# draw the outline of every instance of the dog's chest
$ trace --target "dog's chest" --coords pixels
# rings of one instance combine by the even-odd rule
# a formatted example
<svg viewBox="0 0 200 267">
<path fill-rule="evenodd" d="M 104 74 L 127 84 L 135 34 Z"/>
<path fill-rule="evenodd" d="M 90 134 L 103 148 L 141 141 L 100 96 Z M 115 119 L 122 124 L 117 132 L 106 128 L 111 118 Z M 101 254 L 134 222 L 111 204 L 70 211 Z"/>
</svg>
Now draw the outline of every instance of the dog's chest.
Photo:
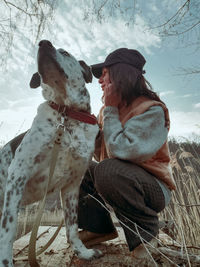
<svg viewBox="0 0 200 267">
<path fill-rule="evenodd" d="M 50 173 L 50 167 L 56 159 L 56 164 L 53 175 L 51 178 L 50 184 L 47 192 L 52 192 L 57 189 L 60 189 L 66 186 L 70 186 L 72 184 L 79 184 L 88 166 L 92 156 L 94 149 L 94 142 L 97 131 L 97 127 L 88 125 L 79 124 L 79 122 L 74 122 L 72 123 L 66 123 L 65 130 L 61 139 L 61 143 L 58 147 L 58 153 L 53 151 L 54 143 L 46 144 L 46 148 L 37 155 L 34 159 L 35 166 L 34 167 L 34 171 L 26 185 L 25 189 L 22 204 L 28 204 L 41 199 L 44 193 Z"/>
</svg>

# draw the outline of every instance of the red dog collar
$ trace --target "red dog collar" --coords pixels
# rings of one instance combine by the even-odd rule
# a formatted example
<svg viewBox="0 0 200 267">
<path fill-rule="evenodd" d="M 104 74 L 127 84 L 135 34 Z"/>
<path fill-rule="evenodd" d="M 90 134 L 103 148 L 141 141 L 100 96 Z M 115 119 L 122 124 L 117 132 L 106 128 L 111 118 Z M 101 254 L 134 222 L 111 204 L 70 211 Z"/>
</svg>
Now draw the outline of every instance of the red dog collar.
<svg viewBox="0 0 200 267">
<path fill-rule="evenodd" d="M 62 106 L 55 103 L 56 102 L 49 101 L 48 103 L 50 107 L 56 110 L 64 116 L 68 116 L 76 120 L 86 123 L 95 125 L 96 123 L 97 125 L 97 120 L 95 116 L 95 115 L 88 113 L 90 112 L 80 111 L 76 111 L 71 109 L 64 105 Z"/>
</svg>

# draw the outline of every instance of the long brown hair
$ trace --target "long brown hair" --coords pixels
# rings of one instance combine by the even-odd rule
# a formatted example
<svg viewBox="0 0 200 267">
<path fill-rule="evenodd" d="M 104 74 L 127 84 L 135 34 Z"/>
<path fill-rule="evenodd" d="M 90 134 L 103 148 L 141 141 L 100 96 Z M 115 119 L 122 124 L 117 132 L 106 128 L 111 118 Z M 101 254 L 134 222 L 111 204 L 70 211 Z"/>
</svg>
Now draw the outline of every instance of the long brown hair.
<svg viewBox="0 0 200 267">
<path fill-rule="evenodd" d="M 122 63 L 117 63 L 106 68 L 108 68 L 111 81 L 114 85 L 117 91 L 121 96 L 121 100 L 125 102 L 127 106 L 131 104 L 133 100 L 140 96 L 145 96 L 153 100 L 155 100 L 163 103 L 157 94 L 154 92 L 152 87 L 150 83 L 146 80 L 142 74 L 142 71 L 139 70 L 130 65 Z"/>
</svg>

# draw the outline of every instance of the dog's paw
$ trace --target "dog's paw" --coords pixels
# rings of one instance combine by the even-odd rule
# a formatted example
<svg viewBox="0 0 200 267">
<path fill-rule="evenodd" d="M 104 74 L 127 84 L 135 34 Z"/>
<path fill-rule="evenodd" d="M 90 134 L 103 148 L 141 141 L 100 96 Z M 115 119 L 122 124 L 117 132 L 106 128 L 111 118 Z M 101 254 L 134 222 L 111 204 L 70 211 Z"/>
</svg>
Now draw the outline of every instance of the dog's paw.
<svg viewBox="0 0 200 267">
<path fill-rule="evenodd" d="M 90 260 L 96 259 L 103 256 L 103 254 L 100 250 L 96 249 L 87 249 L 83 251 L 75 251 L 75 253 L 79 259 Z"/>
<path fill-rule="evenodd" d="M 99 258 L 103 256 L 103 254 L 101 250 L 97 249 L 92 249 L 94 252 L 94 254 L 92 258 L 93 259 Z"/>
</svg>

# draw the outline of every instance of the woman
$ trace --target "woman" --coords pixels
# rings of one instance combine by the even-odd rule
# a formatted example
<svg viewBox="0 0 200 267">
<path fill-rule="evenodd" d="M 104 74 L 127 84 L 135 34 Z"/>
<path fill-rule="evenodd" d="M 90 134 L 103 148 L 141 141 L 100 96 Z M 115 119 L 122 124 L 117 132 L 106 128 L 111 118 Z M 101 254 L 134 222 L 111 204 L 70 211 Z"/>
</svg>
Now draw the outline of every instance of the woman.
<svg viewBox="0 0 200 267">
<path fill-rule="evenodd" d="M 93 74 L 98 79 L 103 91 L 103 105 L 98 118 L 100 127 L 100 131 L 96 141 L 95 158 L 99 163 L 93 161 L 83 180 L 80 191 L 79 212 L 79 227 L 84 230 L 79 234 L 81 238 L 88 246 L 117 237 L 117 233 L 114 226 L 109 213 L 100 203 L 108 203 L 113 209 L 124 231 L 128 246 L 131 252 L 144 242 L 148 242 L 157 235 L 159 229 L 158 224 L 158 213 L 163 210 L 170 200 L 171 196 L 171 190 L 175 190 L 175 184 L 172 177 L 169 162 L 170 160 L 167 139 L 169 128 L 169 117 L 167 108 L 150 86 L 143 76 L 143 67 L 146 61 L 142 55 L 136 50 L 124 48 L 120 48 L 109 54 L 104 62 L 91 66 Z"/>
</svg>

